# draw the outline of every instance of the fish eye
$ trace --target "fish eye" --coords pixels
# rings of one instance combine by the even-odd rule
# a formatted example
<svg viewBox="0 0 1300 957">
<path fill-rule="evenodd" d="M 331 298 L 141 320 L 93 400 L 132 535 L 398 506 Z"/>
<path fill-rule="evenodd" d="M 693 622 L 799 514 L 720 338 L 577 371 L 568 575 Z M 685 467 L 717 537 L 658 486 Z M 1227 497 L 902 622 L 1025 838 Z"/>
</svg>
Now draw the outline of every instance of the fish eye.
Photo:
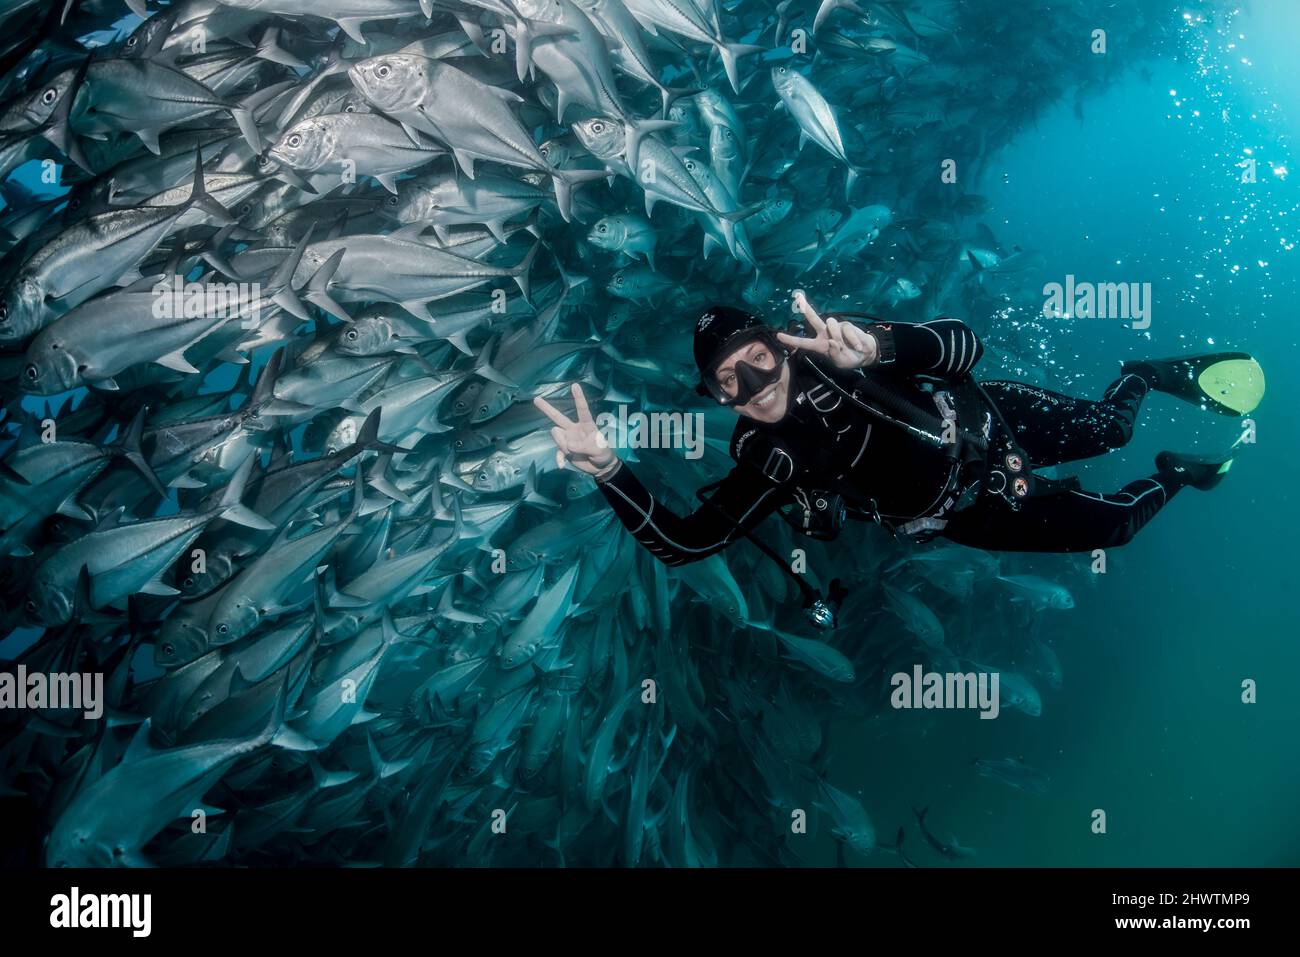
<svg viewBox="0 0 1300 957">
<path fill-rule="evenodd" d="M 169 642 L 165 642 L 161 647 L 163 654 L 167 656 L 172 656 L 175 652 L 175 648 L 173 644 Z"/>
<path fill-rule="evenodd" d="M 194 583 L 194 579 L 191 577 L 186 577 L 183 582 L 183 587 L 193 587 Z"/>
<path fill-rule="evenodd" d="M 350 104 L 344 108 L 344 113 L 355 113 L 356 109 L 355 105 Z"/>
<path fill-rule="evenodd" d="M 126 42 L 126 47 L 129 48 L 137 45 L 138 41 L 138 37 L 132 35 Z"/>
<path fill-rule="evenodd" d="M 38 368 L 34 365 L 30 364 L 25 367 L 24 372 L 25 377 L 30 381 L 35 381 L 39 376 Z"/>
<path fill-rule="evenodd" d="M 0 322 L 4 322 L 8 320 L 9 309 L 6 303 L 0 303 Z"/>
<path fill-rule="evenodd" d="M 228 633 L 229 627 L 225 624 L 220 624 L 217 629 L 218 633 L 223 635 Z"/>
<path fill-rule="evenodd" d="M 25 602 L 26 607 L 29 612 L 33 612 L 37 611 L 37 603 L 33 600 L 30 599 Z"/>
<path fill-rule="evenodd" d="M 345 338 L 351 341 L 355 341 L 357 339 L 358 335 L 355 329 L 349 329 L 345 334 Z"/>
<path fill-rule="evenodd" d="M 42 93 L 41 101 L 46 104 L 52 104 L 57 98 L 57 90 L 54 88 L 49 88 Z"/>
<path fill-rule="evenodd" d="M 301 136 L 298 134 L 292 134 L 287 141 L 287 145 L 292 148 L 296 148 L 301 144 L 302 140 Z"/>
<path fill-rule="evenodd" d="M 394 195 L 389 197 L 386 201 L 388 205 L 395 207 L 398 205 L 398 197 Z"/>
<path fill-rule="evenodd" d="M 487 471 L 482 471 L 477 475 L 477 479 L 482 482 L 487 482 L 489 477 Z"/>
<path fill-rule="evenodd" d="M 625 278 L 623 275 L 615 276 L 615 282 L 617 285 L 621 285 L 625 282 Z"/>
<path fill-rule="evenodd" d="M 604 233 L 608 231 L 608 225 L 602 223 L 597 226 L 597 232 Z"/>
<path fill-rule="evenodd" d="M 385 64 L 381 64 L 375 71 L 376 75 L 381 78 L 387 78 L 392 72 L 391 68 Z"/>
<path fill-rule="evenodd" d="M 603 132 L 605 127 L 603 123 L 597 122 L 592 124 L 592 132 L 599 133 Z"/>
</svg>

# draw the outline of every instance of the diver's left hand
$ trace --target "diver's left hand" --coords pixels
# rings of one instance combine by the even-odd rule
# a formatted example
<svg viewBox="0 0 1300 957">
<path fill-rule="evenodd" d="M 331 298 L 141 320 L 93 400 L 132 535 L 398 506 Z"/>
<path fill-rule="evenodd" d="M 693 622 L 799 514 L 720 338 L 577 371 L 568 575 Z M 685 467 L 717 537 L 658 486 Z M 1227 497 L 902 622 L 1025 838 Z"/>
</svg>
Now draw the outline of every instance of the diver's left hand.
<svg viewBox="0 0 1300 957">
<path fill-rule="evenodd" d="M 793 304 L 796 310 L 802 314 L 815 334 L 811 339 L 777 332 L 778 339 L 787 346 L 827 356 L 840 369 L 855 369 L 870 365 L 875 362 L 878 352 L 876 338 L 848 322 L 839 321 L 833 317 L 823 320 L 807 300 L 801 290 L 796 290 L 793 296 Z"/>
</svg>

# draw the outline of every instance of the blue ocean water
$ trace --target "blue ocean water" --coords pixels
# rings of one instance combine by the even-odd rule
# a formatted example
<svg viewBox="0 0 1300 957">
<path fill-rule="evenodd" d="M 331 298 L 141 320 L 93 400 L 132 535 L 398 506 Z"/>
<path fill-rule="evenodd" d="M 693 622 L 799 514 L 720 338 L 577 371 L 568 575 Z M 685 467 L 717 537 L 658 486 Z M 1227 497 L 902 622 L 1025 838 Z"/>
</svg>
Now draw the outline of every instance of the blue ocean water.
<svg viewBox="0 0 1300 957">
<path fill-rule="evenodd" d="M 1289 38 L 1300 33 L 1300 8 L 1275 0 L 1242 11 L 1229 30 L 1188 28 L 1183 59 L 1151 60 L 1077 107 L 1067 99 L 1053 106 L 986 163 L 977 189 L 992 205 L 983 219 L 1002 241 L 1040 256 L 1027 286 L 1066 280 L 1151 282 L 1154 294 L 1151 328 L 1139 332 L 1118 321 L 973 314 L 961 318 L 1010 333 L 1054 388 L 1095 398 L 1112 379 L 1121 359 L 1223 349 L 1247 349 L 1259 358 L 1268 374 L 1268 396 L 1254 418 L 1257 441 L 1241 447 L 1229 479 L 1210 495 L 1185 490 L 1133 543 L 1108 555 L 1108 573 L 1094 576 L 1081 556 L 1024 558 L 1015 567 L 1069 584 L 1077 607 L 1039 612 L 1039 631 L 1060 657 L 1065 682 L 1058 692 L 1043 688 L 1043 714 L 1035 719 L 1010 711 L 997 721 L 980 721 L 974 713 L 891 713 L 838 719 L 830 749 L 831 779 L 863 801 L 884 844 L 903 825 L 912 857 L 935 864 L 914 825 L 913 808 L 930 807 L 929 826 L 976 850 L 976 865 L 1283 865 L 1300 863 L 1300 838 L 1294 816 L 1300 773 L 1293 737 L 1299 722 L 1289 680 L 1299 669 L 1290 552 L 1300 525 L 1294 509 L 1296 334 L 1289 314 L 1300 290 L 1296 253 L 1300 192 L 1289 142 L 1300 108 L 1300 80 L 1289 69 Z M 1148 472 L 1159 449 L 1222 451 L 1238 437 L 1242 425 L 1157 394 L 1145 402 L 1136 439 L 1122 450 L 1074 469 L 1089 487 L 1110 490 Z M 1041 797 L 1018 792 L 975 774 L 973 759 L 1016 757 L 1050 775 L 1052 787 Z M 824 830 L 808 861 L 831 864 L 837 848 Z M 1 650 L 15 655 L 36 632 L 13 635 Z M 1258 704 L 1241 703 L 1242 681 L 1258 682 Z M 840 273 L 833 289 L 851 308 L 854 290 Z M 233 368 L 212 375 L 205 391 L 229 386 Z M 897 867 L 897 857 L 876 855 L 850 863 Z M 1256 183 L 1243 183 L 1241 162 L 1257 160 Z M 1095 811 L 1106 812 L 1106 834 L 1091 830 Z M 983 610 L 977 602 L 964 611 L 978 622 Z M 23 405 L 36 412 L 45 401 L 27 397 Z M 18 176 L 36 189 L 33 167 Z M 143 662 L 137 680 L 155 674 Z"/>
<path fill-rule="evenodd" d="M 1267 370 L 1268 396 L 1256 414 L 1258 442 L 1241 448 L 1228 480 L 1208 497 L 1185 491 L 1132 542 L 1111 554 L 1110 571 L 1074 593 L 1078 606 L 1069 612 L 1044 611 L 1043 631 L 1061 658 L 1064 683 L 1060 692 L 1045 691 L 1041 718 L 1013 714 L 996 721 L 904 711 L 867 732 L 850 721 L 837 727 L 838 771 L 851 770 L 882 830 L 912 821 L 910 806 L 931 805 L 930 821 L 979 851 L 968 863 L 987 866 L 1294 866 L 1300 862 L 1300 828 L 1293 813 L 1300 791 L 1295 735 L 1300 719 L 1290 677 L 1300 669 L 1294 566 L 1300 523 L 1296 508 L 1297 328 L 1292 316 L 1300 291 L 1300 185 L 1291 151 L 1300 110 L 1300 76 L 1288 67 L 1300 17 L 1295 4 L 1261 2 L 1243 11 L 1230 33 L 1208 32 L 1200 60 L 1153 63 L 1084 106 L 1082 119 L 1064 102 L 991 162 L 984 189 L 995 203 L 999 234 L 1045 254 L 1043 280 L 1151 281 L 1154 295 L 1152 325 L 1145 333 L 1102 319 L 1055 322 L 1045 336 L 1065 390 L 1095 397 L 1114 376 L 1118 359 L 1226 349 L 1251 351 Z M 1132 444 L 1075 470 L 1090 487 L 1113 488 L 1146 472 L 1160 449 L 1221 451 L 1237 439 L 1239 424 L 1158 395 L 1147 399 Z M 1026 795 L 974 774 L 972 758 L 1018 756 L 1053 778 L 1047 796 Z M 1037 558 L 1036 567 L 1048 578 L 1071 566 L 1069 558 Z M 1257 183 L 1243 184 L 1238 163 L 1251 154 L 1259 160 Z M 1258 704 L 1242 704 L 1242 681 L 1258 682 Z M 1107 834 L 1091 831 L 1094 809 L 1106 810 Z"/>
</svg>

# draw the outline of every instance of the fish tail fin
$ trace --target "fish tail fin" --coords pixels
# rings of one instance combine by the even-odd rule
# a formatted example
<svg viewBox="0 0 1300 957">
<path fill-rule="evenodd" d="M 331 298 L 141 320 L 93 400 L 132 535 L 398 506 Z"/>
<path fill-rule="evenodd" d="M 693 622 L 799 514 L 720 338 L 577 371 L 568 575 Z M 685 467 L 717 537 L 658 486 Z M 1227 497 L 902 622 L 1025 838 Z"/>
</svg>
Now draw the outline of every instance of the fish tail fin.
<svg viewBox="0 0 1300 957">
<path fill-rule="evenodd" d="M 284 349 L 280 349 L 273 353 L 258 378 L 248 401 L 248 409 L 256 408 L 270 402 L 274 397 L 274 387 L 283 361 Z"/>
<path fill-rule="evenodd" d="M 537 471 L 535 464 L 530 466 L 526 475 L 522 501 L 530 504 L 549 509 L 559 509 L 559 504 L 538 492 L 536 486 Z"/>
<path fill-rule="evenodd" d="M 668 87 L 660 85 L 659 89 L 661 94 L 663 117 L 667 117 L 671 105 L 679 98 L 696 95 L 703 91 L 703 87 Z"/>
<path fill-rule="evenodd" d="M 361 448 L 394 454 L 404 453 L 406 451 L 398 446 L 381 441 L 379 437 L 379 428 L 381 413 L 381 407 L 375 407 L 366 417 L 357 435 L 356 445 Z"/>
<path fill-rule="evenodd" d="M 42 127 L 39 134 L 85 171 L 92 174 L 96 173 L 89 164 L 81 150 L 75 132 L 71 127 L 70 119 L 72 107 L 84 80 L 92 58 L 88 56 L 82 61 L 74 78 L 59 104 Z"/>
<path fill-rule="evenodd" d="M 474 367 L 474 374 L 494 383 L 498 384 L 510 389 L 520 389 L 519 384 L 494 367 L 491 362 L 487 347 L 480 352 Z"/>
<path fill-rule="evenodd" d="M 229 107 L 229 111 L 244 138 L 255 154 L 260 155 L 265 145 L 259 132 L 255 111 L 261 108 L 285 91 L 295 85 L 295 81 L 285 81 L 255 91 Z"/>
<path fill-rule="evenodd" d="M 624 124 L 625 154 L 627 164 L 635 173 L 638 169 L 639 148 L 642 140 L 651 133 L 675 128 L 679 125 L 673 121 L 665 119 L 648 119 L 644 120 L 632 120 Z M 608 175 L 606 170 L 602 175 Z"/>
<path fill-rule="evenodd" d="M 765 47 L 755 45 L 720 43 L 717 48 L 723 64 L 724 70 L 735 93 L 741 92 L 738 69 L 738 60 L 742 56 L 765 51 Z"/>
<path fill-rule="evenodd" d="M 571 222 L 572 195 L 575 189 L 587 182 L 603 178 L 608 174 L 603 170 L 566 170 L 550 169 L 549 174 L 553 178 L 557 204 L 561 215 L 565 222 Z"/>
<path fill-rule="evenodd" d="M 236 221 L 226 209 L 205 190 L 204 182 L 203 163 L 201 149 L 196 146 L 194 177 L 189 197 L 183 204 L 186 208 L 191 207 L 198 207 L 211 216 L 222 226 L 234 225 Z"/>
<path fill-rule="evenodd" d="M 534 244 L 521 262 L 510 271 L 526 300 L 531 302 L 530 287 L 530 270 L 542 244 L 539 240 Z"/>
<path fill-rule="evenodd" d="M 844 9 L 864 17 L 868 15 L 852 0 L 822 0 L 814 19 L 813 32 L 818 32 L 835 9 Z"/>
<path fill-rule="evenodd" d="M 329 294 L 328 288 L 344 257 L 345 248 L 339 248 L 318 268 L 308 282 L 307 287 L 306 301 L 316 305 L 324 311 L 346 322 L 354 322 L 353 318 L 343 306 Z"/>
<path fill-rule="evenodd" d="M 719 217 L 733 223 L 742 221 L 762 211 L 765 205 L 761 202 L 748 205 L 732 211 L 718 213 Z"/>
<path fill-rule="evenodd" d="M 278 41 L 280 30 L 278 26 L 269 26 L 263 33 L 256 49 L 255 56 L 264 60 L 293 68 L 307 69 L 307 64 L 280 45 Z"/>
<path fill-rule="evenodd" d="M 139 471 L 154 492 L 162 499 L 167 499 L 167 492 L 141 452 L 141 440 L 146 408 L 141 406 L 130 423 L 109 447 L 114 454 L 124 459 Z"/>
<path fill-rule="evenodd" d="M 276 269 L 270 281 L 271 300 L 286 312 L 303 321 L 311 319 L 302 302 L 292 288 L 292 281 L 300 264 L 304 252 L 311 239 L 316 223 L 312 222 L 295 248 Z"/>
<path fill-rule="evenodd" d="M 273 530 L 274 526 L 242 503 L 249 475 L 258 459 L 257 455 L 249 455 L 236 471 L 224 490 L 219 503 L 220 516 L 223 520 L 263 531 Z"/>
</svg>

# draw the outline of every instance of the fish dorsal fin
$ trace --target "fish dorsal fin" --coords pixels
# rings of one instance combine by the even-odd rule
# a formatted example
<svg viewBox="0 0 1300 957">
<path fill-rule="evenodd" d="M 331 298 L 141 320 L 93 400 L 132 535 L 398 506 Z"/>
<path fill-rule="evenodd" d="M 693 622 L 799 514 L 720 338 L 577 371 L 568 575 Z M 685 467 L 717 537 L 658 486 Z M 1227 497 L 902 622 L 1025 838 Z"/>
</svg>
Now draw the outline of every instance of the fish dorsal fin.
<svg viewBox="0 0 1300 957">
<path fill-rule="evenodd" d="M 152 718 L 146 718 L 139 727 L 128 746 L 122 760 L 123 765 L 134 761 L 139 761 L 151 756 L 155 751 L 150 742 L 152 727 Z"/>
</svg>

